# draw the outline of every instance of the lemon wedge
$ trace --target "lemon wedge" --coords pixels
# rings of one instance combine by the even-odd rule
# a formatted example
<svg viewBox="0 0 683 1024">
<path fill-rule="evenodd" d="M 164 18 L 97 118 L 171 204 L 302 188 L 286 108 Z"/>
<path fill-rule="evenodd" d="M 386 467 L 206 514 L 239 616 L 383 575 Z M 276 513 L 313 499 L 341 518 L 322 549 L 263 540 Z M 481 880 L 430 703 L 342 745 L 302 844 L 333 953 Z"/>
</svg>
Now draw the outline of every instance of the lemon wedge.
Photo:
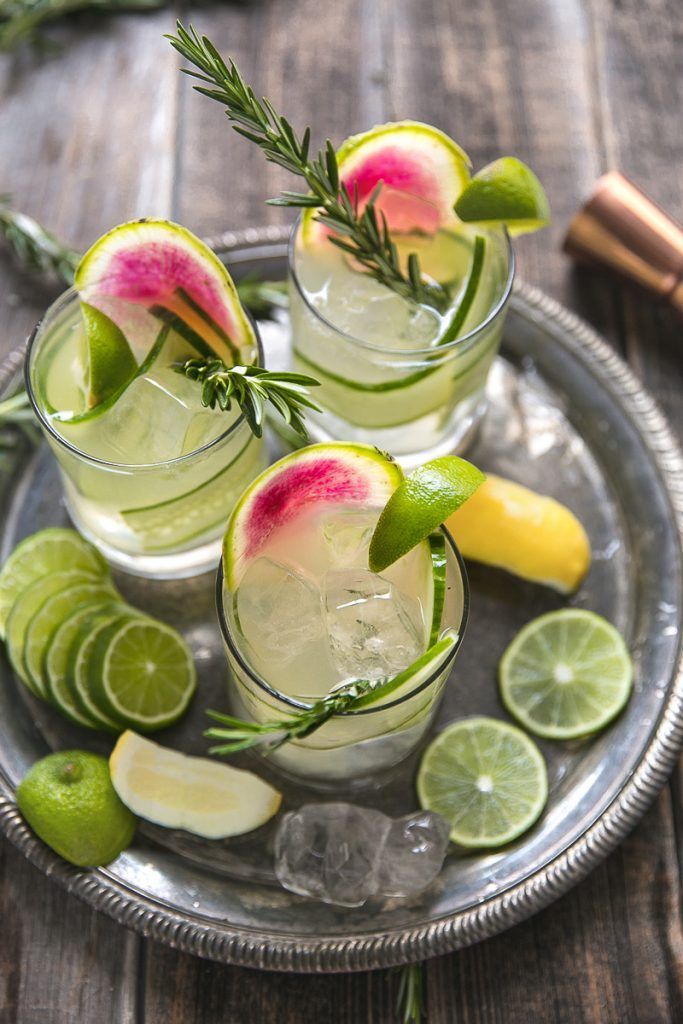
<svg viewBox="0 0 683 1024">
<path fill-rule="evenodd" d="M 167 828 L 179 828 L 209 839 L 217 839 L 246 833 L 261 826 L 277 813 L 281 802 L 281 794 L 254 774 L 203 758 L 187 756 L 178 751 L 163 747 L 128 730 L 121 735 L 110 757 L 109 766 L 113 785 L 121 801 L 138 816 Z"/>
<path fill-rule="evenodd" d="M 591 560 L 590 542 L 582 525 L 570 510 L 554 499 L 539 494 L 515 482 L 490 474 L 465 504 L 450 516 L 446 523 L 464 557 L 503 569 L 524 579 L 549 586 L 564 594 L 573 592 L 580 585 L 590 566 Z"/>
</svg>

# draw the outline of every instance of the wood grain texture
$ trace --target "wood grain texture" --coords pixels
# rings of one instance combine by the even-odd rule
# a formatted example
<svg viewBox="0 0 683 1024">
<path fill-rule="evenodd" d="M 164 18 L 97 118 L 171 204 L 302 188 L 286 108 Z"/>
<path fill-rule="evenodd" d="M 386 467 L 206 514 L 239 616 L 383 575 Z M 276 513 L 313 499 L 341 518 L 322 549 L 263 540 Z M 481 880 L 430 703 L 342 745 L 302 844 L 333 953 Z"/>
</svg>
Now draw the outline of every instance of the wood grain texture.
<svg viewBox="0 0 683 1024">
<path fill-rule="evenodd" d="M 342 137 L 384 118 L 417 117 L 438 125 L 461 139 L 478 167 L 502 153 L 515 153 L 535 166 L 549 193 L 554 215 L 552 228 L 518 243 L 520 275 L 580 312 L 615 345 L 661 402 L 679 436 L 683 436 L 681 326 L 634 291 L 596 273 L 573 268 L 559 250 L 567 222 L 599 173 L 618 165 L 676 215 L 683 216 L 682 54 L 680 0 L 429 0 L 347 0 L 334 4 L 311 0 L 254 0 L 248 3 L 192 4 L 191 17 L 296 124 L 311 123 L 316 139 Z M 80 16 L 54 31 L 67 49 L 47 62 L 26 53 L 0 60 L 0 191 L 12 191 L 18 204 L 80 247 L 126 216 L 171 213 L 199 233 L 270 222 L 287 215 L 262 203 L 286 178 L 231 131 L 219 106 L 192 93 L 161 33 L 171 28 L 176 7 L 149 16 L 103 19 Z M 681 923 L 682 780 L 679 773 L 635 831 L 602 866 L 560 902 L 504 935 L 427 964 L 428 1024 L 672 1024 L 683 1019 L 683 938 Z M 394 1020 L 395 973 L 342 977 L 288 977 L 223 967 L 135 938 L 57 889 L 6 845 L 0 846 L 0 1024 L 200 1024 L 298 1024 L 309 1019 L 330 1024 L 388 1024 Z M 52 294 L 0 261 L 0 354 L 18 343 Z"/>
</svg>

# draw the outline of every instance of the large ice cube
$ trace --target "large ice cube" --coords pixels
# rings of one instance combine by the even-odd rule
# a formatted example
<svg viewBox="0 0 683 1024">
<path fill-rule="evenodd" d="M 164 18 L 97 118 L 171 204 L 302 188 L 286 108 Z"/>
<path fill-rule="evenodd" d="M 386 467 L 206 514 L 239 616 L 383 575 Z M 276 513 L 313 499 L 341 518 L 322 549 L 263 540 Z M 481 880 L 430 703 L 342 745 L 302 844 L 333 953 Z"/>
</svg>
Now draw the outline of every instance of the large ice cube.
<svg viewBox="0 0 683 1024">
<path fill-rule="evenodd" d="M 365 569 L 331 570 L 325 574 L 323 589 L 326 622 L 331 658 L 342 679 L 357 678 L 374 680 L 395 675 L 411 664 L 423 650 L 423 627 L 419 605 L 396 589 L 390 581 Z"/>
<path fill-rule="evenodd" d="M 306 646 L 320 637 L 323 631 L 321 597 L 317 588 L 297 572 L 265 556 L 261 556 L 249 565 L 234 595 L 233 604 L 238 627 L 256 654 L 266 660 L 276 659 L 282 665 L 302 653 Z"/>
<path fill-rule="evenodd" d="M 430 812 L 420 812 L 394 821 L 378 811 L 343 803 L 308 804 L 282 818 L 275 838 L 275 872 L 281 884 L 290 891 L 342 906 L 360 906 L 372 895 L 391 895 L 410 896 L 418 893 L 431 884 L 440 871 L 448 845 L 448 825 L 440 816 Z"/>
<path fill-rule="evenodd" d="M 366 568 L 368 563 L 368 551 L 371 539 L 377 520 L 377 515 L 360 511 L 338 512 L 326 518 L 322 527 L 322 534 L 331 565 L 336 568 Z"/>
</svg>

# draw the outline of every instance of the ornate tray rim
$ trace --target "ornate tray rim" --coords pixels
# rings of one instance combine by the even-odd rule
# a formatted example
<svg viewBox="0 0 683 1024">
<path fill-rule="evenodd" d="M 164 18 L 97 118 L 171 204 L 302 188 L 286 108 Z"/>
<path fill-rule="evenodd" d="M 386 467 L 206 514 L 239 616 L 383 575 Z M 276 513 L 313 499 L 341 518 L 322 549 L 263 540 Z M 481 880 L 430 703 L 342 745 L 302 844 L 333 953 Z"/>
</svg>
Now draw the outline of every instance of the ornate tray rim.
<svg viewBox="0 0 683 1024">
<path fill-rule="evenodd" d="M 515 886 L 473 908 L 461 911 L 420 927 L 399 929 L 394 932 L 334 938 L 321 935 L 305 941 L 200 920 L 187 918 L 128 888 L 105 870 L 82 870 L 70 866 L 37 839 L 18 813 L 9 781 L 0 773 L 0 829 L 31 863 L 68 891 L 130 929 L 195 955 L 241 966 L 293 972 L 320 973 L 384 968 L 447 953 L 491 936 L 519 922 L 548 905 L 580 881 L 612 851 L 641 818 L 666 781 L 683 746 L 683 652 L 679 651 L 674 683 L 658 727 L 636 769 L 608 808 L 577 840 L 552 861 Z M 563 332 L 565 345 L 587 357 L 611 382 L 613 393 L 639 429 L 668 490 L 683 546 L 683 456 L 662 412 L 628 367 L 593 329 L 538 289 L 516 281 L 511 302 L 528 317 L 552 321 Z M 207 240 L 218 251 L 257 248 L 287 241 L 289 230 L 273 226 L 226 233 Z M 13 351 L 0 366 L 0 391 L 22 365 L 23 348 Z"/>
</svg>

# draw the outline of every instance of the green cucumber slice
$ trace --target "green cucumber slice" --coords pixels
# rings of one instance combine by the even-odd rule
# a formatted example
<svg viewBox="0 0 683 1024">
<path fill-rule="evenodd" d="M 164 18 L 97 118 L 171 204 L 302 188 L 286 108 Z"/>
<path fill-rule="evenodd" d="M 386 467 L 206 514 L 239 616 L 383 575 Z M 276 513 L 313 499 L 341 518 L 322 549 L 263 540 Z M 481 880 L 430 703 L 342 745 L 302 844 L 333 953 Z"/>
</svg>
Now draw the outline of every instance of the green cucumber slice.
<svg viewBox="0 0 683 1024">
<path fill-rule="evenodd" d="M 441 629 L 441 624 L 445 599 L 447 565 L 445 536 L 440 530 L 429 535 L 428 539 L 432 569 L 433 589 L 432 615 L 429 640 L 429 647 L 433 646 L 438 640 Z"/>
</svg>

